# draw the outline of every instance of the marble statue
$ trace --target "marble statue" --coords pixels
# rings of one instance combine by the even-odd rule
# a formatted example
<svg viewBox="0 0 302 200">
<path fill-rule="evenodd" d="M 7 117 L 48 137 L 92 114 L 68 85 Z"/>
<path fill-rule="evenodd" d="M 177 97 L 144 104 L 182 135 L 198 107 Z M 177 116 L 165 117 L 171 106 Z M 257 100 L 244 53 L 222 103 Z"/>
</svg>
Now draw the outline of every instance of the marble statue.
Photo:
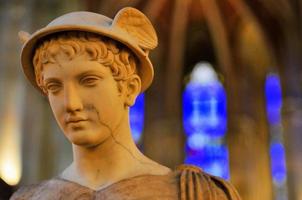
<svg viewBox="0 0 302 200">
<path fill-rule="evenodd" d="M 150 50 L 154 49 L 157 45 L 157 35 L 152 25 L 145 15 L 136 9 L 128 7 L 119 11 L 113 19 L 99 14 L 88 12 L 72 12 L 56 18 L 45 27 L 30 35 L 25 32 L 18 33 L 24 44 L 21 53 L 21 61 L 24 73 L 28 79 L 41 93 L 47 97 L 56 120 L 67 139 L 72 143 L 73 153 L 73 162 L 58 176 L 35 185 L 21 187 L 10 199 L 14 200 L 87 199 L 121 200 L 140 199 L 158 199 L 167 200 L 171 199 L 192 200 L 240 200 L 239 196 L 231 184 L 217 177 L 207 174 L 197 167 L 188 165 L 182 165 L 173 170 L 159 164 L 143 155 L 136 146 L 131 136 L 129 121 L 129 109 L 135 102 L 136 97 L 150 86 L 153 78 L 153 67 L 148 55 Z"/>
</svg>

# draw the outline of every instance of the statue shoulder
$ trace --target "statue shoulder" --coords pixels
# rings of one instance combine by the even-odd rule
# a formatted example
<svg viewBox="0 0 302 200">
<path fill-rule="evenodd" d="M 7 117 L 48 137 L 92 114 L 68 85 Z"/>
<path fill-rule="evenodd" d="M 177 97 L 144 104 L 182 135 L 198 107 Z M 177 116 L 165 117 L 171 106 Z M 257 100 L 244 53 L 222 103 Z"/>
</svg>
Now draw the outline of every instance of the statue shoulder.
<svg viewBox="0 0 302 200">
<path fill-rule="evenodd" d="M 11 200 L 29 200 L 48 199 L 59 199 L 55 197 L 60 197 L 66 190 L 66 185 L 69 189 L 68 184 L 67 184 L 60 180 L 55 178 L 47 180 L 46 180 L 39 183 L 21 187 L 14 193 L 10 199 Z"/>
<path fill-rule="evenodd" d="M 241 200 L 240 196 L 234 187 L 227 181 L 218 177 L 208 174 L 204 172 L 199 168 L 195 166 L 191 165 L 182 165 L 177 168 L 180 174 L 180 188 L 181 200 L 205 199 L 206 200 Z"/>
<path fill-rule="evenodd" d="M 32 184 L 34 185 L 23 186 L 18 189 L 12 196 L 10 199 L 11 200 L 24 200 L 31 199 L 34 195 L 34 194 L 41 186 L 41 184 Z"/>
</svg>

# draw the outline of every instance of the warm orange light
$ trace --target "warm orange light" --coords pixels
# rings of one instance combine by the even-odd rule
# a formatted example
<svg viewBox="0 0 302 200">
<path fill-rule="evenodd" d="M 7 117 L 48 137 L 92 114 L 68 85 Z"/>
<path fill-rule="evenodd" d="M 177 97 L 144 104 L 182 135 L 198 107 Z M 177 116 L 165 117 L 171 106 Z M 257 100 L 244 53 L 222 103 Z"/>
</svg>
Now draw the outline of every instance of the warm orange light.
<svg viewBox="0 0 302 200">
<path fill-rule="evenodd" d="M 3 120 L 0 122 L 2 123 L 0 131 L 0 176 L 7 184 L 12 185 L 16 185 L 20 181 L 21 175 L 21 150 L 20 121 L 20 117 L 21 113 L 17 113 L 18 109 L 17 105 L 15 101 L 10 101 L 10 99 L 6 99 L 9 105 L 5 108 L 7 109 L 4 116 Z"/>
<path fill-rule="evenodd" d="M 5 163 L 1 164 L 0 173 L 1 171 L 1 177 L 7 184 L 12 185 L 17 185 L 20 180 L 21 176 L 21 171 L 18 166 L 18 163 L 13 159 L 9 159 L 5 160 Z"/>
</svg>

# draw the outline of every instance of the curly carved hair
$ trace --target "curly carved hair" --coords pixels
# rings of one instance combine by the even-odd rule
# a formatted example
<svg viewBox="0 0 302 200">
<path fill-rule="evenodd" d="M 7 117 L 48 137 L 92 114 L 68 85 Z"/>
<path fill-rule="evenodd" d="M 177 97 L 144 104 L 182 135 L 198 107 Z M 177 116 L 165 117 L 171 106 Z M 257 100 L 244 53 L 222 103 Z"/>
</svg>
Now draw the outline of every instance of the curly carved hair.
<svg viewBox="0 0 302 200">
<path fill-rule="evenodd" d="M 99 35 L 91 33 L 76 31 L 72 31 L 52 35 L 41 42 L 36 49 L 34 54 L 33 61 L 37 85 L 46 93 L 45 88 L 43 84 L 43 78 L 41 74 L 43 70 L 44 65 L 48 63 L 56 63 L 56 56 L 59 52 L 63 52 L 71 59 L 82 54 L 86 53 L 90 56 L 91 60 L 96 61 L 105 66 L 110 68 L 114 78 L 118 83 L 126 79 L 130 76 L 137 73 L 137 65 L 136 67 L 138 61 L 131 51 L 125 46 L 111 39 L 103 37 Z"/>
</svg>

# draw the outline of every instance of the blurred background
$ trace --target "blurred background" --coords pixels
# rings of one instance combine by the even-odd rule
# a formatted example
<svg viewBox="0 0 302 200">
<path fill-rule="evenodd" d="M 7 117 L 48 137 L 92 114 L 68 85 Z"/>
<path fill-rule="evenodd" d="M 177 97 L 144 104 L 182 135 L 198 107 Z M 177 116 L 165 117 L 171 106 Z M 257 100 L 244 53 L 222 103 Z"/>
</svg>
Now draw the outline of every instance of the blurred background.
<svg viewBox="0 0 302 200">
<path fill-rule="evenodd" d="M 21 30 L 32 32 L 44 26 L 54 18 L 67 12 L 83 10 L 101 13 L 112 18 L 118 10 L 126 6 L 131 6 L 139 9 L 149 17 L 158 33 L 159 45 L 151 54 L 155 72 L 155 79 L 150 89 L 138 98 L 136 104 L 131 110 L 131 125 L 133 136 L 141 150 L 149 157 L 171 168 L 183 163 L 198 165 L 205 171 L 231 181 L 238 190 L 243 200 L 302 200 L 302 47 L 301 43 L 302 23 L 302 1 L 297 0 L 69 0 L 0 0 L 0 166 L 0 199 L 7 199 L 19 186 L 35 183 L 58 175 L 72 160 L 71 146 L 61 133 L 55 122 L 47 101 L 25 80 L 20 65 L 19 56 L 21 45 L 16 34 Z"/>
</svg>

